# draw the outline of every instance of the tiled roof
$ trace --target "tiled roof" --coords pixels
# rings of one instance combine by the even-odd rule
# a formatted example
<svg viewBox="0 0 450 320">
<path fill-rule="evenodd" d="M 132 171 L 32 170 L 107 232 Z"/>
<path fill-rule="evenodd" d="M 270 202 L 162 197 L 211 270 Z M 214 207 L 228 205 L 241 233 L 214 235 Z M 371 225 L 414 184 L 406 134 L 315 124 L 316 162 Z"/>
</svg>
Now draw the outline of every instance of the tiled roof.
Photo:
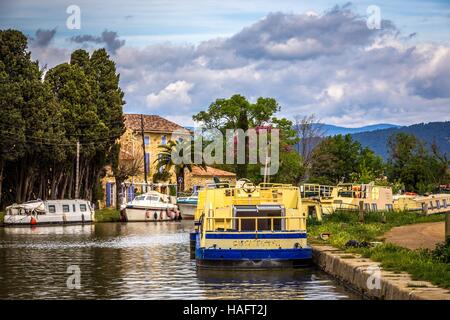
<svg viewBox="0 0 450 320">
<path fill-rule="evenodd" d="M 188 133 L 190 132 L 184 127 L 157 115 L 143 115 L 144 131 L 147 132 L 170 133 L 177 131 L 182 131 Z M 137 131 L 141 130 L 141 114 L 124 114 L 125 123 L 125 127 Z"/>
<path fill-rule="evenodd" d="M 219 176 L 226 177 L 234 177 L 237 175 L 234 173 L 230 172 L 211 167 L 207 166 L 205 171 L 203 168 L 194 166 L 192 169 L 192 175 L 195 176 L 202 176 L 211 177 L 216 176 L 221 177 Z"/>
</svg>

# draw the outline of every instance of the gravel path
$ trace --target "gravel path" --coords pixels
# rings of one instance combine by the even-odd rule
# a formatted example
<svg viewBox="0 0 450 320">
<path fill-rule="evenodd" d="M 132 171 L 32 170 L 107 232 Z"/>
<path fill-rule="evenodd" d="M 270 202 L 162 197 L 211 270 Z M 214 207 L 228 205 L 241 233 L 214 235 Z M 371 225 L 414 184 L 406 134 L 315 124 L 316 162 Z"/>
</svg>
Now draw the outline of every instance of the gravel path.
<svg viewBox="0 0 450 320">
<path fill-rule="evenodd" d="M 385 233 L 383 237 L 386 243 L 391 243 L 414 250 L 420 248 L 434 249 L 437 243 L 444 241 L 445 229 L 445 222 L 434 222 L 432 223 L 424 223 L 395 227 L 386 233 Z"/>
</svg>

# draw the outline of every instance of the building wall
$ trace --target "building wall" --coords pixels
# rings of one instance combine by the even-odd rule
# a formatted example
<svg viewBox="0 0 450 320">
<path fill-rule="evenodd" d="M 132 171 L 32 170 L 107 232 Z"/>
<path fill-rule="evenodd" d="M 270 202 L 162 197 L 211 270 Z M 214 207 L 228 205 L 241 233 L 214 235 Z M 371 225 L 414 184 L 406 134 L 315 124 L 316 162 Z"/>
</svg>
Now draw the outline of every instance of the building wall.
<svg viewBox="0 0 450 320">
<path fill-rule="evenodd" d="M 199 176 L 193 175 L 189 172 L 188 171 L 185 175 L 185 190 L 188 191 L 193 190 L 194 186 L 204 186 L 208 183 L 214 182 L 213 181 L 213 176 Z M 227 181 L 232 185 L 236 185 L 236 177 L 234 176 L 232 177 L 218 177 L 222 180 Z"/>
<path fill-rule="evenodd" d="M 171 133 L 164 133 L 144 132 L 145 142 L 145 153 L 147 154 L 148 164 L 148 168 L 147 179 L 148 183 L 153 183 L 153 176 L 157 171 L 157 165 L 156 161 L 161 150 L 159 147 L 164 141 L 169 142 L 171 137 Z M 139 157 L 143 159 L 142 144 L 142 138 L 141 134 L 137 132 L 133 132 L 128 128 L 120 140 L 121 145 L 128 153 L 132 157 Z M 107 168 L 107 174 L 102 180 L 102 185 L 104 193 L 103 202 L 100 203 L 100 208 L 109 207 L 114 207 L 116 199 L 115 194 L 117 190 L 114 177 L 111 168 Z M 127 183 L 145 183 L 143 162 L 138 174 L 128 179 Z M 175 184 L 176 182 L 176 177 L 174 168 L 170 170 L 171 174 L 171 178 L 164 183 Z M 136 187 L 140 193 L 141 191 L 141 187 Z"/>
</svg>

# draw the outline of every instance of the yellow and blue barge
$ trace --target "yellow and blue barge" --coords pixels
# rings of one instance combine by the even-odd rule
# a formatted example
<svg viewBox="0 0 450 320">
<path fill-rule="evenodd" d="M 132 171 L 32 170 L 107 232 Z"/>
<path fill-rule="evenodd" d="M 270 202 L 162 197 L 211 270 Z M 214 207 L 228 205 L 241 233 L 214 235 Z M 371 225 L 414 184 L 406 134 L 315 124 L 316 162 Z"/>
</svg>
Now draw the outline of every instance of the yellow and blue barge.
<svg viewBox="0 0 450 320">
<path fill-rule="evenodd" d="M 261 184 L 257 186 L 246 181 L 235 187 L 217 184 L 212 186 L 208 186 L 200 192 L 195 217 L 196 230 L 191 235 L 191 248 L 194 252 L 197 266 L 209 268 L 273 268 L 290 266 L 294 267 L 308 264 L 312 257 L 312 251 L 307 242 L 307 233 L 306 228 L 307 214 L 302 206 L 299 188 L 291 185 L 277 184 Z"/>
</svg>

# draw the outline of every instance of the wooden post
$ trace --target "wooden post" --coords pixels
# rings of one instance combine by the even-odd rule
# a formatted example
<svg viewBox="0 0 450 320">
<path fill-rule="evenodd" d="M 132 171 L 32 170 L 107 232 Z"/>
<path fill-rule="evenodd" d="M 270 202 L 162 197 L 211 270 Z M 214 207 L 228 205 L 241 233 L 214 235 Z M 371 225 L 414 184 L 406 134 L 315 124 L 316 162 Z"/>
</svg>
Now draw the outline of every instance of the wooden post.
<svg viewBox="0 0 450 320">
<path fill-rule="evenodd" d="M 145 186 L 143 191 L 146 192 L 147 190 L 147 183 L 148 185 L 147 176 L 148 175 L 147 168 L 147 163 L 145 145 L 144 127 L 144 123 L 143 114 L 141 114 L 141 127 L 142 143 L 144 162 L 144 176 Z"/>
<path fill-rule="evenodd" d="M 359 201 L 359 222 L 364 223 L 364 201 Z"/>
<path fill-rule="evenodd" d="M 445 224 L 445 242 L 450 245 L 450 213 L 446 213 Z"/>
<path fill-rule="evenodd" d="M 80 148 L 80 143 L 78 139 L 76 146 L 76 172 L 75 191 L 75 199 L 78 199 L 79 197 L 79 166 Z"/>
</svg>

